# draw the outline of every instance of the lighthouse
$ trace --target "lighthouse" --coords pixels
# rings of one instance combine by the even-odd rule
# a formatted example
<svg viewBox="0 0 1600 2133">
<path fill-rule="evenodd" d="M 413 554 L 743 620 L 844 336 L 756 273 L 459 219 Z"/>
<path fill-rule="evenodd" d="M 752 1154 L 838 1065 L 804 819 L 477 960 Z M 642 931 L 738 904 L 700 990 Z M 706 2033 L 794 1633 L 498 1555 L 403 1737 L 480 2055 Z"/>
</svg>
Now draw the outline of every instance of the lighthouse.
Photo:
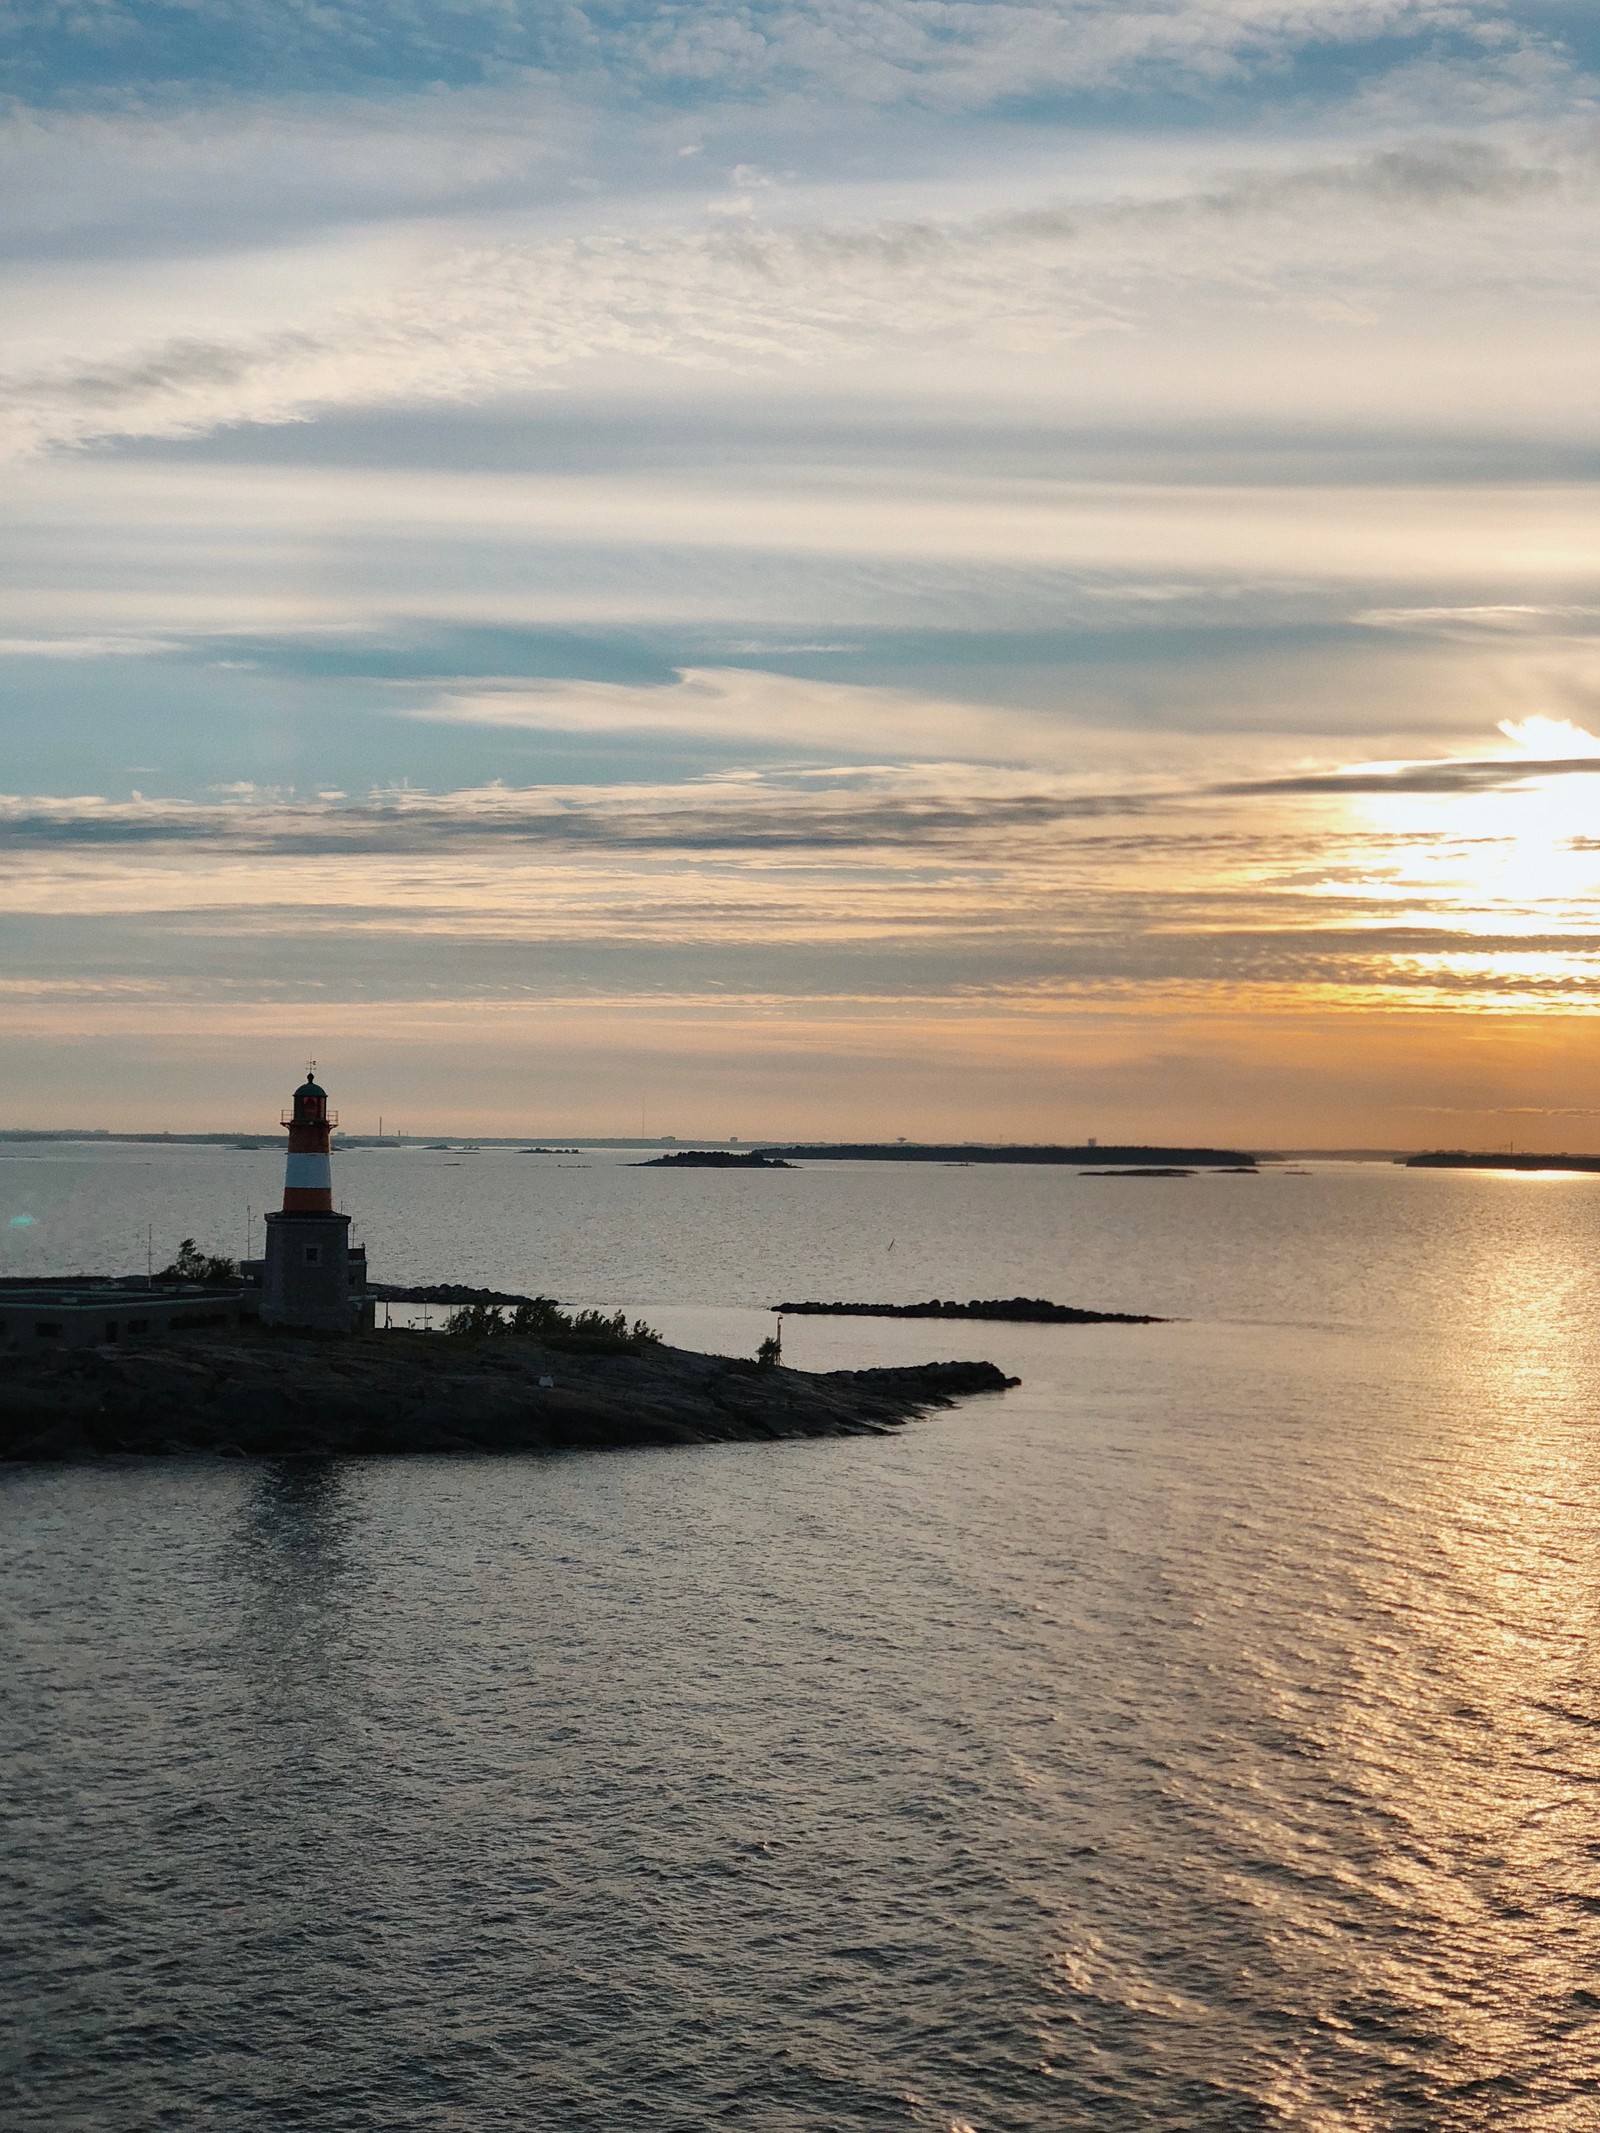
<svg viewBox="0 0 1600 2133">
<path fill-rule="evenodd" d="M 282 1210 L 266 1214 L 266 1247 L 262 1276 L 261 1320 L 266 1324 L 346 1335 L 371 1319 L 371 1306 L 365 1298 L 365 1252 L 349 1245 L 350 1217 L 334 1209 L 330 1146 L 337 1115 L 329 1110 L 326 1092 L 316 1081 L 314 1060 L 280 1122 L 289 1130 Z"/>
<path fill-rule="evenodd" d="M 291 1108 L 280 1118 L 289 1133 L 283 1213 L 333 1215 L 331 1156 L 331 1136 L 338 1115 L 329 1112 L 326 1093 L 314 1080 L 315 1063 L 309 1063 L 306 1082 L 294 1092 Z"/>
</svg>

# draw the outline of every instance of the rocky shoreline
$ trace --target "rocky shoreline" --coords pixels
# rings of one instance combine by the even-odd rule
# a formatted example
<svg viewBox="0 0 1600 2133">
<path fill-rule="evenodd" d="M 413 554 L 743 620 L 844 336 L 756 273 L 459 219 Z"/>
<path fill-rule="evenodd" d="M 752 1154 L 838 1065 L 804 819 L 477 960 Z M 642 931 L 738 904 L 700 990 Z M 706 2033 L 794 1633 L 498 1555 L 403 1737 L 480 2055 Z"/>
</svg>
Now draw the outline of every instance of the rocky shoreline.
<svg viewBox="0 0 1600 2133">
<path fill-rule="evenodd" d="M 577 1355 L 513 1337 L 470 1343 L 412 1332 L 387 1332 L 336 1341 L 253 1330 L 123 1347 L 55 1351 L 7 1360 L 0 1375 L 0 1461 L 72 1461 L 119 1455 L 217 1455 L 308 1458 L 390 1454 L 545 1452 L 883 1434 L 956 1399 L 1017 1384 L 990 1362 L 949 1362 L 899 1368 L 811 1373 L 651 1344 L 634 1354 Z"/>
</svg>

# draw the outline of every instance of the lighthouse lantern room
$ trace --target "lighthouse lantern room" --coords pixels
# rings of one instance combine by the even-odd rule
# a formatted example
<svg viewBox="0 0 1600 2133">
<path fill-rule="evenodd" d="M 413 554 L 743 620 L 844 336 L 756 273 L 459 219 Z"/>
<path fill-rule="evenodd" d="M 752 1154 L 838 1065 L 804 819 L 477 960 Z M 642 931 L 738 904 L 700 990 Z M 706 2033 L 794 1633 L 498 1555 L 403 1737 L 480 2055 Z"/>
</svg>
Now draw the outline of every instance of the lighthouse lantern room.
<svg viewBox="0 0 1600 2133">
<path fill-rule="evenodd" d="M 370 1323 L 371 1307 L 365 1298 L 365 1252 L 349 1245 L 350 1217 L 333 1207 L 330 1135 L 338 1121 L 315 1077 L 314 1060 L 281 1121 L 289 1130 L 282 1210 L 267 1214 L 260 1317 L 263 1323 L 330 1333 L 351 1333 L 360 1323 Z"/>
</svg>

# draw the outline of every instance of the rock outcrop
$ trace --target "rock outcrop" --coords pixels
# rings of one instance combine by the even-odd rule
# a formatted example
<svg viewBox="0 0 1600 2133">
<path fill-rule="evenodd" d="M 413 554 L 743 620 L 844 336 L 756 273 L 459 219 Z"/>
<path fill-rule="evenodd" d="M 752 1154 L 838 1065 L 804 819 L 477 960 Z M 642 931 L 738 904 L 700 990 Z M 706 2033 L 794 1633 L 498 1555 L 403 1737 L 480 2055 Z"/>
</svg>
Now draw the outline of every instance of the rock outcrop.
<svg viewBox="0 0 1600 2133">
<path fill-rule="evenodd" d="M 75 1460 L 115 1454 L 228 1454 L 284 1458 L 403 1453 L 532 1452 L 886 1433 L 928 1410 L 1015 1383 L 990 1362 L 952 1362 L 900 1368 L 810 1373 L 650 1344 L 635 1354 L 575 1356 L 510 1336 L 478 1343 L 403 1331 L 330 1341 L 266 1331 L 199 1336 L 144 1345 L 46 1353 L 8 1360 L 0 1377 L 0 1460 Z"/>
</svg>

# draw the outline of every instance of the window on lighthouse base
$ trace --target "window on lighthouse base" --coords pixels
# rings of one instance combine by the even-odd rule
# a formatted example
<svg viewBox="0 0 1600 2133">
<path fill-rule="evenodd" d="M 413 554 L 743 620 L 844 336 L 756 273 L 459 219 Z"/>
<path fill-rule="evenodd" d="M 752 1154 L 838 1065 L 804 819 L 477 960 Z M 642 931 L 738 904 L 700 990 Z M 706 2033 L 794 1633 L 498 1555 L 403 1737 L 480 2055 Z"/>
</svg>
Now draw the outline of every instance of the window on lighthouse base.
<svg viewBox="0 0 1600 2133">
<path fill-rule="evenodd" d="M 304 1263 L 309 1266 L 315 1266 L 321 1264 L 321 1246 L 312 1244 L 304 1247 Z"/>
</svg>

